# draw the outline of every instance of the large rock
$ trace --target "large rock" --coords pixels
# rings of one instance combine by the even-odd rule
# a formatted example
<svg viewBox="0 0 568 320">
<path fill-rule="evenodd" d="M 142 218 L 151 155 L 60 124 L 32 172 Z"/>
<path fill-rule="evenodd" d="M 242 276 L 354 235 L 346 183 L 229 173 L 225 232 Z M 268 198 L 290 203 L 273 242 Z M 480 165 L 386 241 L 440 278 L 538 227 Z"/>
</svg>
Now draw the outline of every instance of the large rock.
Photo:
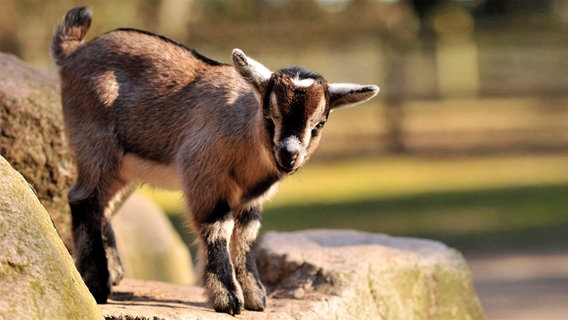
<svg viewBox="0 0 568 320">
<path fill-rule="evenodd" d="M 383 235 L 351 231 L 327 231 L 323 230 L 286 233 L 267 233 L 258 246 L 257 262 L 264 282 L 272 293 L 273 298 L 292 298 L 311 302 L 302 304 L 302 308 L 292 309 L 300 317 L 300 313 L 308 313 L 312 319 L 328 318 L 331 312 L 336 319 L 484 319 L 484 314 L 472 284 L 472 275 L 462 255 L 439 242 L 406 238 L 395 238 Z"/>
<path fill-rule="evenodd" d="M 13 169 L 4 158 L 0 156 L 0 176 L 2 180 L 0 184 L 0 319 L 102 319 L 101 313 L 74 265 L 72 259 L 58 235 L 47 213 L 24 178 Z"/>
<path fill-rule="evenodd" d="M 244 311 L 238 319 L 290 319 L 394 319 L 484 319 L 484 314 L 472 285 L 471 272 L 460 253 L 438 242 L 406 238 L 395 238 L 382 235 L 350 231 L 304 231 L 288 233 L 269 232 L 262 237 L 257 248 L 257 260 L 261 275 L 270 292 L 265 313 Z M 160 283 L 138 281 L 127 279 L 116 289 L 108 305 L 101 306 L 107 319 L 235 319 L 230 316 L 213 312 L 206 305 L 201 288 Z"/>
<path fill-rule="evenodd" d="M 125 275 L 131 278 L 162 281 L 183 284 L 193 284 L 195 280 L 189 250 L 166 216 L 163 210 L 147 198 L 135 193 L 125 202 L 112 219 L 112 225 L 114 230 L 118 248 L 125 270 Z"/>
<path fill-rule="evenodd" d="M 0 102 L 0 155 L 7 159 L 16 170 L 21 173 L 34 188 L 38 197 L 53 219 L 60 234 L 66 245 L 71 249 L 70 216 L 67 201 L 67 191 L 74 181 L 74 171 L 71 154 L 66 145 L 63 125 L 58 82 L 55 73 L 42 71 L 26 64 L 12 55 L 0 53 Z"/>
</svg>

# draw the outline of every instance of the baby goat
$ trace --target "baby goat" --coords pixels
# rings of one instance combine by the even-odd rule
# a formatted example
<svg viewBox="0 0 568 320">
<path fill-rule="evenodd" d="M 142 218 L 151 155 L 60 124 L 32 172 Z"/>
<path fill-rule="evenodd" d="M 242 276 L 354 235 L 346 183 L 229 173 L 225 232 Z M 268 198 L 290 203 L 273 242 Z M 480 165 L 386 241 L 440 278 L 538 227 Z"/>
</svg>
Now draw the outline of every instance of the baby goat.
<svg viewBox="0 0 568 320">
<path fill-rule="evenodd" d="M 78 175 L 76 183 L 69 193 L 77 268 L 97 301 L 104 304 L 111 290 L 111 282 L 117 283 L 123 275 L 109 219 L 114 205 L 128 187 L 140 181 L 167 188 L 181 188 L 184 192 L 193 226 L 198 239 L 203 266 L 202 279 L 209 302 L 216 311 L 238 314 L 242 309 L 263 310 L 266 304 L 266 292 L 260 281 L 251 251 L 260 225 L 262 203 L 275 190 L 279 180 L 301 168 L 319 144 L 322 130 L 332 110 L 366 101 L 376 95 L 380 88 L 372 85 L 329 84 L 318 74 L 299 67 L 291 67 L 272 72 L 236 48 L 232 53 L 232 65 L 217 63 L 172 40 L 146 32 L 132 29 L 118 29 L 87 42 L 83 41 L 93 17 L 89 8 L 82 7 L 70 10 L 56 29 L 53 37 L 52 54 L 59 68 L 64 119 L 70 145 L 74 152 Z"/>
</svg>

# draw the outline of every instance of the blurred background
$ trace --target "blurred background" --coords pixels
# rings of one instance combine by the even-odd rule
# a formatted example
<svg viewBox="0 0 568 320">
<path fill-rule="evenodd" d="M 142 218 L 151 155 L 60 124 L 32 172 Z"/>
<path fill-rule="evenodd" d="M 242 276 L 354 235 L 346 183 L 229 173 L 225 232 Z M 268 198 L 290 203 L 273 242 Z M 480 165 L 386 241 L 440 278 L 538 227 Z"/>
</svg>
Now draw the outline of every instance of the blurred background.
<svg viewBox="0 0 568 320">
<path fill-rule="evenodd" d="M 215 0 L 78 1 L 0 0 L 0 51 L 9 52 L 40 68 L 55 70 L 48 53 L 53 25 L 73 6 L 89 4 L 93 7 L 94 19 L 89 38 L 119 27 L 133 27 L 163 34 L 221 62 L 228 62 L 231 50 L 237 46 L 272 69 L 300 64 L 322 74 L 331 82 L 377 83 L 382 89 L 378 97 L 367 104 L 332 114 L 318 152 L 301 172 L 283 182 L 279 193 L 266 205 L 262 231 L 314 228 L 342 228 L 441 240 L 464 253 L 473 270 L 477 288 L 490 319 L 558 319 L 567 314 L 568 296 L 568 0 L 452 0 L 448 1 L 368 0 Z M 144 188 L 141 192 L 157 200 L 189 244 L 193 236 L 183 228 L 184 207 L 180 194 Z"/>
</svg>

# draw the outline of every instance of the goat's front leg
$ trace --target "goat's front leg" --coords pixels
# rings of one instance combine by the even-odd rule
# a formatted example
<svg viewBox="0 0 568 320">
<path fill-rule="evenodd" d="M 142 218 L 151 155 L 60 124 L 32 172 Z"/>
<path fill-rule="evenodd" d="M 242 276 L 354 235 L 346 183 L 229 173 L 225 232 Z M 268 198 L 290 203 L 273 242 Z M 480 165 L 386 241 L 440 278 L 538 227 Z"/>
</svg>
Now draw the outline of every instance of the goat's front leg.
<svg viewBox="0 0 568 320">
<path fill-rule="evenodd" d="M 243 305 L 243 296 L 241 288 L 235 278 L 235 274 L 229 253 L 230 240 L 234 225 L 234 221 L 227 203 L 223 201 L 219 201 L 213 209 L 208 214 L 197 221 L 197 225 L 199 237 L 201 256 L 204 261 L 202 280 L 209 302 L 216 311 L 227 313 L 232 315 L 239 314 Z"/>
<path fill-rule="evenodd" d="M 242 287 L 244 298 L 244 305 L 246 310 L 260 311 L 264 310 L 266 303 L 266 291 L 259 278 L 255 260 L 252 249 L 255 242 L 260 225 L 260 221 L 261 215 L 259 207 L 253 207 L 242 211 L 236 218 L 231 243 L 231 248 L 232 260 L 234 264 L 237 280 Z"/>
</svg>

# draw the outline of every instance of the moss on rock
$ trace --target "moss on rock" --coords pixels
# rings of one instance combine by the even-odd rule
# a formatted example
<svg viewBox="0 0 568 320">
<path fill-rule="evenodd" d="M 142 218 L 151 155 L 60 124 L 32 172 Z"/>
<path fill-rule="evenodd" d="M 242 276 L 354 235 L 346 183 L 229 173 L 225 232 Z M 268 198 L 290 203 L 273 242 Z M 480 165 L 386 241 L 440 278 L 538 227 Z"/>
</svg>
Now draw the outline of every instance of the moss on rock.
<svg viewBox="0 0 568 320">
<path fill-rule="evenodd" d="M 0 189 L 0 319 L 103 319 L 102 314 L 75 267 L 72 259 L 58 235 L 49 216 L 24 178 L 10 166 L 6 160 L 0 156 L 0 176 L 2 180 Z"/>
<path fill-rule="evenodd" d="M 421 239 L 403 238 L 346 230 L 309 230 L 287 233 L 269 232 L 263 236 L 257 248 L 257 260 L 259 271 L 273 298 L 308 298 L 312 301 L 326 301 L 326 309 L 312 303 L 311 310 L 316 314 L 309 319 L 326 318 L 325 314 L 331 309 L 336 310 L 333 318 L 340 319 L 459 319 L 470 320 L 485 319 L 484 313 L 472 283 L 472 276 L 465 260 L 460 253 L 439 242 Z"/>
</svg>

